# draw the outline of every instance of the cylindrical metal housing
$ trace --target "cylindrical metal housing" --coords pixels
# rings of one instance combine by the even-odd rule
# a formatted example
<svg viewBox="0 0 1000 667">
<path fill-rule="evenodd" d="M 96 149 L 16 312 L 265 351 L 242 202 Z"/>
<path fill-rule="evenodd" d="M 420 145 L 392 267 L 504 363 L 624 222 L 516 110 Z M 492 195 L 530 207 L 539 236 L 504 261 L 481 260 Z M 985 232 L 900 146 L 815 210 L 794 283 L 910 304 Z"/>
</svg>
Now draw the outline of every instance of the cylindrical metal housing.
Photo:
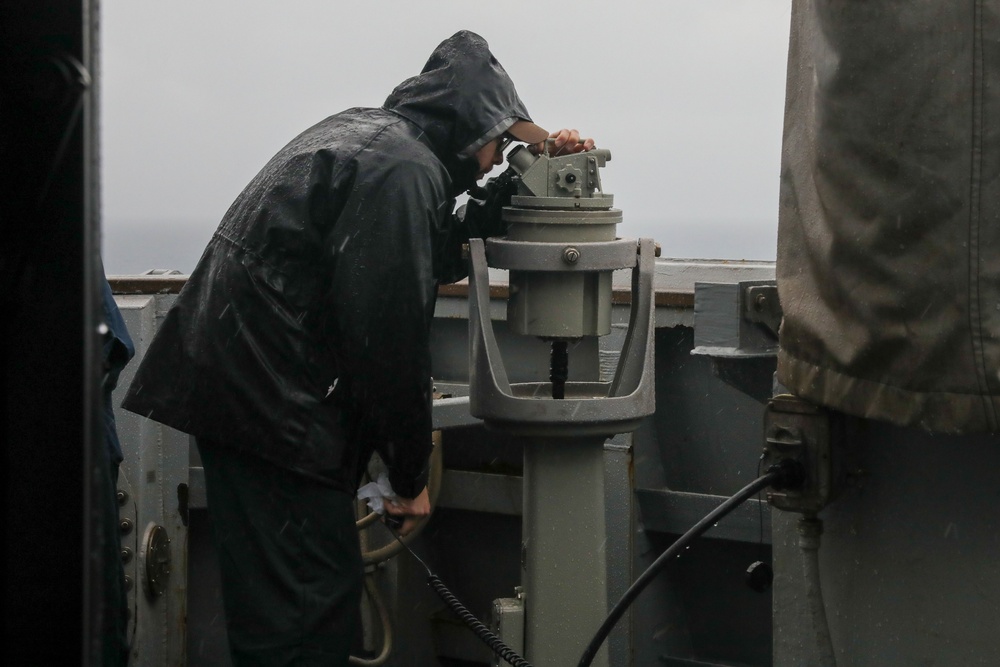
<svg viewBox="0 0 1000 667">
<path fill-rule="evenodd" d="M 507 239 L 513 241 L 566 244 L 561 259 L 565 266 L 551 267 L 539 266 L 537 271 L 511 270 L 509 278 L 508 325 L 514 333 L 541 337 L 566 338 L 607 335 L 610 331 L 612 271 L 582 271 L 564 270 L 577 262 L 586 250 L 575 247 L 574 243 L 615 241 L 617 224 L 623 219 L 620 209 L 586 210 L 559 208 L 534 209 L 510 207 L 503 210 L 503 220 L 508 224 Z M 568 197 L 565 203 L 572 205 L 573 199 Z"/>
</svg>

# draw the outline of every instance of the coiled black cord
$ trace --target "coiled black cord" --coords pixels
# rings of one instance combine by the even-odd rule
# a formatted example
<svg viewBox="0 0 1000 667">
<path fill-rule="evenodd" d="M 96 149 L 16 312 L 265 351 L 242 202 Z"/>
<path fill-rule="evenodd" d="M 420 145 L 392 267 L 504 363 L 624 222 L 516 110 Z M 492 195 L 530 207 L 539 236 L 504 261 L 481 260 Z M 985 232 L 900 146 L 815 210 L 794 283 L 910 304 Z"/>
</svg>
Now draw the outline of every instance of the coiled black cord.
<svg viewBox="0 0 1000 667">
<path fill-rule="evenodd" d="M 495 654 L 514 667 L 532 667 L 529 663 L 514 651 L 505 645 L 501 639 L 491 631 L 470 612 L 451 592 L 445 585 L 438 576 L 428 571 L 428 583 L 451 610 L 476 634 L 479 639 L 489 646 Z"/>
<path fill-rule="evenodd" d="M 617 622 L 634 600 L 665 566 L 692 541 L 703 534 L 718 521 L 744 502 L 768 486 L 779 488 L 796 488 L 801 485 L 803 480 L 801 466 L 793 461 L 786 460 L 771 467 L 766 474 L 758 478 L 722 503 L 679 538 L 635 581 L 611 611 L 585 650 L 577 667 L 589 667 L 601 646 Z"/>
<path fill-rule="evenodd" d="M 429 585 L 453 612 L 499 657 L 514 667 L 532 667 L 532 665 L 513 650 L 504 644 L 502 640 L 468 610 L 446 586 L 440 578 L 430 570 L 426 563 L 415 554 L 409 546 L 400 539 L 399 535 L 393 532 L 394 536 L 421 565 L 427 572 L 428 576 L 427 580 Z"/>
</svg>

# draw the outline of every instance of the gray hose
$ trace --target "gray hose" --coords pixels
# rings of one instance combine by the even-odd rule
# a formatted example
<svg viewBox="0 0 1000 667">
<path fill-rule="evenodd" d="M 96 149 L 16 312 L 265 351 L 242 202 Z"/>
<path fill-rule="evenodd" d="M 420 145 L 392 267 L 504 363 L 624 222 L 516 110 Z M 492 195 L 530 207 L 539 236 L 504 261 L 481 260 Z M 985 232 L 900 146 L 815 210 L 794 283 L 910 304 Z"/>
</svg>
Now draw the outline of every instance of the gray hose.
<svg viewBox="0 0 1000 667">
<path fill-rule="evenodd" d="M 356 521 L 356 526 L 359 531 L 369 527 L 378 521 L 382 516 L 378 513 L 373 511 L 362 518 Z"/>
<path fill-rule="evenodd" d="M 379 667 L 387 661 L 391 653 L 392 647 L 392 630 L 388 610 L 380 594 L 372 572 L 365 576 L 365 589 L 377 610 L 382 628 L 383 643 L 379 656 L 369 659 L 353 656 L 349 656 L 349 664 L 359 667 Z"/>
<path fill-rule="evenodd" d="M 365 576 L 365 588 L 378 612 L 383 631 L 383 646 L 378 656 L 370 660 L 351 655 L 348 664 L 360 667 L 378 667 L 386 662 L 392 650 L 392 636 L 391 621 L 388 610 L 378 591 L 372 573 Z M 440 431 L 433 431 L 432 436 L 434 445 L 430 458 L 430 466 L 428 484 L 428 490 L 431 512 L 435 509 L 443 474 L 443 458 Z M 362 558 L 365 565 L 376 565 L 396 555 L 404 546 L 421 532 L 430 515 L 420 519 L 412 531 L 404 538 L 400 538 L 380 548 L 362 553 Z M 380 515 L 373 512 L 356 522 L 358 530 L 362 530 L 377 522 Z"/>
<path fill-rule="evenodd" d="M 824 604 L 821 584 L 818 552 L 823 530 L 822 521 L 815 517 L 805 516 L 798 521 L 799 543 L 801 551 L 804 578 L 806 587 L 806 601 L 808 608 L 808 613 L 816 643 L 818 663 L 821 667 L 836 667 L 836 660 Z"/>
</svg>

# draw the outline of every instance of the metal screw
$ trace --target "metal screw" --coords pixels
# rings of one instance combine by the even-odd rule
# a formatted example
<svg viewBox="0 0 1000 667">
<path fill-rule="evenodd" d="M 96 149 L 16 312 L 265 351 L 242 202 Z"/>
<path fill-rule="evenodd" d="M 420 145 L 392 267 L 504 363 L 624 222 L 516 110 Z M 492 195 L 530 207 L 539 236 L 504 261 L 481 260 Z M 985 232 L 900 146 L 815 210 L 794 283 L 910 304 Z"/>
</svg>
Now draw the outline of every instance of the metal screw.
<svg viewBox="0 0 1000 667">
<path fill-rule="evenodd" d="M 127 591 L 131 591 L 133 587 L 133 581 L 131 577 L 127 575 L 126 575 L 124 579 L 125 579 L 125 590 Z"/>
<path fill-rule="evenodd" d="M 580 254 L 579 250 L 573 247 L 569 247 L 564 250 L 563 258 L 566 263 L 571 264 L 575 264 L 580 258 Z"/>
<path fill-rule="evenodd" d="M 767 304 L 767 297 L 763 294 L 758 294 L 755 299 L 754 303 L 754 307 L 756 311 L 760 312 L 764 311 Z"/>
<path fill-rule="evenodd" d="M 117 501 L 120 506 L 124 506 L 128 502 L 129 498 L 128 493 L 122 490 L 117 490 L 116 497 Z"/>
<path fill-rule="evenodd" d="M 121 549 L 121 559 L 123 563 L 128 563 L 132 560 L 133 553 L 131 549 L 127 547 Z"/>
<path fill-rule="evenodd" d="M 132 531 L 133 527 L 133 523 L 130 519 L 126 518 L 120 521 L 119 525 L 120 531 L 122 535 L 127 535 Z"/>
</svg>

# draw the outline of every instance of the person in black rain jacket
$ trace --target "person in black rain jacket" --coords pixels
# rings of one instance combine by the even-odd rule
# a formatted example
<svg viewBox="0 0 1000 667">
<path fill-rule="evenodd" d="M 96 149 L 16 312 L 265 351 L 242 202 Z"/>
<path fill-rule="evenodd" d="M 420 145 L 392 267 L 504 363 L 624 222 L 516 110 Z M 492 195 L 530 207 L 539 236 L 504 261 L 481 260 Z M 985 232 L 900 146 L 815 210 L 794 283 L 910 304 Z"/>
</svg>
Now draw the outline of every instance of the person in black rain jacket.
<svg viewBox="0 0 1000 667">
<path fill-rule="evenodd" d="M 353 108 L 327 118 L 303 132 L 274 156 L 232 204 L 146 353 L 123 404 L 125 408 L 195 436 L 205 471 L 209 507 L 220 564 L 230 646 L 235 664 L 346 664 L 361 589 L 362 569 L 353 514 L 353 494 L 373 449 L 384 459 L 397 500 L 387 511 L 407 516 L 401 532 L 410 531 L 415 517 L 429 513 L 426 481 L 432 431 L 429 334 L 438 284 L 465 277 L 459 249 L 471 232 L 454 214 L 455 198 L 502 161 L 502 143 L 512 138 L 536 145 L 550 135 L 532 122 L 509 77 L 480 36 L 464 30 L 439 44 L 420 74 L 399 84 L 381 108 Z M 561 152 L 591 149 L 574 129 L 552 133 Z M 479 236 L 503 230 L 471 230 Z"/>
</svg>

